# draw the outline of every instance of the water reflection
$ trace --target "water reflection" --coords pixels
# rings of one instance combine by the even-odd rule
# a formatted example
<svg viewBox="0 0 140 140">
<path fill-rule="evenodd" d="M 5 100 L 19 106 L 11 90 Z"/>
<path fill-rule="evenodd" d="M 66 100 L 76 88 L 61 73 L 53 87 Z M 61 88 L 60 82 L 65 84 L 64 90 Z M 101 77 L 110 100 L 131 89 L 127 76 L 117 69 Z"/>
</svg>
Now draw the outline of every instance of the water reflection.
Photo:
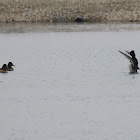
<svg viewBox="0 0 140 140">
<path fill-rule="evenodd" d="M 9 23 L 7 24 L 0 24 L 0 33 L 18 33 L 35 32 L 93 32 L 91 31 L 95 32 L 106 31 L 104 32 L 113 31 L 135 31 L 140 30 L 140 24 L 136 23 L 111 23 L 107 24 L 97 23 L 63 23 L 52 24 L 46 23 Z"/>
</svg>

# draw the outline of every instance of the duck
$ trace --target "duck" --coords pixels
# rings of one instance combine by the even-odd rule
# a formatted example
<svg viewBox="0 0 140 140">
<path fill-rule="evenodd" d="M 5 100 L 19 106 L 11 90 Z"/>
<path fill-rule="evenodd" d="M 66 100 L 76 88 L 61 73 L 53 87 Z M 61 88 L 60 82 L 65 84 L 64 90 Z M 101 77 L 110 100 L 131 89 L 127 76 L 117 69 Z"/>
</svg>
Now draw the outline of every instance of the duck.
<svg viewBox="0 0 140 140">
<path fill-rule="evenodd" d="M 9 62 L 8 65 L 8 71 L 13 71 L 15 69 L 11 66 L 14 66 L 12 62 Z"/>
<path fill-rule="evenodd" d="M 119 50 L 120 53 L 122 54 L 130 61 L 129 68 L 130 73 L 137 73 L 137 70 L 139 70 L 138 63 L 138 61 L 135 54 L 134 50 L 130 51 L 131 52 L 127 51 L 126 52 L 127 54 L 124 53 Z"/>
<path fill-rule="evenodd" d="M 8 71 L 7 72 L 8 68 L 6 64 L 5 63 L 2 67 L 1 69 L 0 67 L 0 73 L 7 73 Z"/>
</svg>

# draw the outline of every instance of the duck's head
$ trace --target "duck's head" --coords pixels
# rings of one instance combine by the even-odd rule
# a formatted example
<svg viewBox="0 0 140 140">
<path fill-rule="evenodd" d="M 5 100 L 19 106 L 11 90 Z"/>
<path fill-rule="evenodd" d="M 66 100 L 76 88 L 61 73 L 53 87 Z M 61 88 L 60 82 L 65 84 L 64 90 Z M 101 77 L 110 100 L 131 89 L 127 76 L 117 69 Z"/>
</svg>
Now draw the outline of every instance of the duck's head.
<svg viewBox="0 0 140 140">
<path fill-rule="evenodd" d="M 9 69 L 11 66 L 14 66 L 12 62 L 9 62 L 8 65 Z"/>
<path fill-rule="evenodd" d="M 130 53 L 131 56 L 135 58 L 135 53 L 133 49 Z"/>
<path fill-rule="evenodd" d="M 2 67 L 2 70 L 7 71 L 8 69 L 7 65 L 5 63 Z"/>
</svg>

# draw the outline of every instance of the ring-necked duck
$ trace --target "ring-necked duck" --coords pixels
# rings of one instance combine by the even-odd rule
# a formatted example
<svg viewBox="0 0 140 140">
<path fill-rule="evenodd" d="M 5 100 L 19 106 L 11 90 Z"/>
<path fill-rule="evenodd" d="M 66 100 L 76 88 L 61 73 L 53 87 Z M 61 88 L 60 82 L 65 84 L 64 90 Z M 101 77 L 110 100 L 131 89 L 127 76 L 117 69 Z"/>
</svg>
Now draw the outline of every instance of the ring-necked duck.
<svg viewBox="0 0 140 140">
<path fill-rule="evenodd" d="M 1 69 L 0 67 L 0 73 L 7 73 L 7 71 L 8 69 L 6 64 L 5 63 L 2 67 Z"/>
<path fill-rule="evenodd" d="M 139 69 L 139 67 L 138 67 L 138 60 L 136 59 L 136 57 L 135 57 L 135 52 L 133 50 L 131 52 L 126 51 L 129 55 L 126 54 L 120 51 L 119 51 L 122 54 L 127 57 L 126 58 L 130 60 L 130 65 L 129 65 L 129 69 L 131 73 L 137 73 L 138 68 Z M 129 56 L 130 55 L 130 56 Z"/>
<path fill-rule="evenodd" d="M 8 71 L 13 71 L 14 70 L 12 66 L 14 66 L 12 62 L 9 62 L 8 65 Z"/>
</svg>

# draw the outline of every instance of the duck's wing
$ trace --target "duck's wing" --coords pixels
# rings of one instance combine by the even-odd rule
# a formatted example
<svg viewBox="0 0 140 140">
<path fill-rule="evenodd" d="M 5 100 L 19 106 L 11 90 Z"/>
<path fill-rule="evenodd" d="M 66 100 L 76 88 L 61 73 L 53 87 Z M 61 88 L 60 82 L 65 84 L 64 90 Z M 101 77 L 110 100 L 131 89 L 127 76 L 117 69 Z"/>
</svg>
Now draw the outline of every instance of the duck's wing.
<svg viewBox="0 0 140 140">
<path fill-rule="evenodd" d="M 126 52 L 130 55 L 130 53 L 131 52 L 127 51 Z"/>
<path fill-rule="evenodd" d="M 132 58 L 126 54 L 122 52 L 119 50 L 118 51 L 122 54 L 126 57 L 126 58 L 132 62 Z"/>
</svg>

